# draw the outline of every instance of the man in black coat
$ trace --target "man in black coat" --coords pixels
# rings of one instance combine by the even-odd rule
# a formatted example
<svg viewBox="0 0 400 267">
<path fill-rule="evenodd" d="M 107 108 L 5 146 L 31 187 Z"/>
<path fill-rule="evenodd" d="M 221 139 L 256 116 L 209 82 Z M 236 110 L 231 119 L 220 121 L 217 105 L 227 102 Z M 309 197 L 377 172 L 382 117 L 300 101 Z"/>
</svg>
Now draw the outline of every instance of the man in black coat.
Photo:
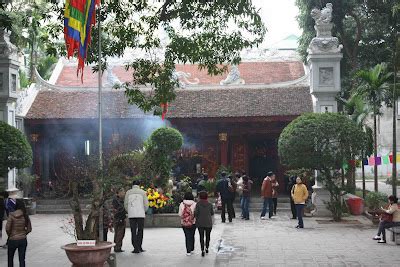
<svg viewBox="0 0 400 267">
<path fill-rule="evenodd" d="M 221 172 L 221 178 L 218 182 L 216 186 L 216 192 L 218 192 L 221 198 L 222 208 L 221 215 L 222 223 L 225 223 L 226 219 L 225 212 L 227 207 L 227 209 L 229 222 L 232 222 L 232 218 L 234 217 L 233 210 L 233 199 L 234 189 L 230 181 L 227 177 L 225 172 Z"/>
</svg>

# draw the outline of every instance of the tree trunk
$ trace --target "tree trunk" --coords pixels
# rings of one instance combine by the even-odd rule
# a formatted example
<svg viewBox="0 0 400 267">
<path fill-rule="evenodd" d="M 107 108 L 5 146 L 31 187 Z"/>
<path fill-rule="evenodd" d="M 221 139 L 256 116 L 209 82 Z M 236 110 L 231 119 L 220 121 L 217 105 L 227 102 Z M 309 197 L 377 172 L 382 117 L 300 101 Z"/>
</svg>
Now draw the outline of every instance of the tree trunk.
<svg viewBox="0 0 400 267">
<path fill-rule="evenodd" d="M 72 209 L 74 219 L 76 236 L 78 240 L 83 239 L 84 235 L 83 224 L 83 218 L 79 199 L 78 182 L 75 181 L 71 183 L 73 196 L 72 200 L 70 201 L 70 205 Z"/>
<path fill-rule="evenodd" d="M 365 201 L 366 195 L 366 190 L 365 186 L 366 188 L 365 181 L 365 167 L 363 161 L 362 164 L 362 190 L 363 198 Z"/>
<path fill-rule="evenodd" d="M 377 192 L 378 192 L 378 168 L 376 160 L 377 156 L 377 115 L 375 111 L 374 114 L 374 191 Z"/>
</svg>

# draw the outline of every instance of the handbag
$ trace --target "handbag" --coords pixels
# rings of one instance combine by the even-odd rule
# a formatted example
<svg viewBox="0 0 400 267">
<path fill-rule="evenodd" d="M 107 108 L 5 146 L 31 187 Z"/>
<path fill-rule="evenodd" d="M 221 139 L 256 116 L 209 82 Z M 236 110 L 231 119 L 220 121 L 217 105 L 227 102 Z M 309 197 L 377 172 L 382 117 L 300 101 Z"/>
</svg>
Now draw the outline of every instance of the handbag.
<svg viewBox="0 0 400 267">
<path fill-rule="evenodd" d="M 386 213 L 382 213 L 381 216 L 381 220 L 387 222 L 392 222 L 393 220 L 393 214 L 389 214 L 385 212 Z"/>
</svg>

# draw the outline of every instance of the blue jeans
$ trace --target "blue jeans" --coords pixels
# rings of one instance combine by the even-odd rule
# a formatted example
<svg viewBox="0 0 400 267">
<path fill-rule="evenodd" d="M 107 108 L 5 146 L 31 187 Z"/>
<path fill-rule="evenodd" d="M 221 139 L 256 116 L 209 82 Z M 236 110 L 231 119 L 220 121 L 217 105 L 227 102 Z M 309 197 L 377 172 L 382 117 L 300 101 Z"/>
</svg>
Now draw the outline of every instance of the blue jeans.
<svg viewBox="0 0 400 267">
<path fill-rule="evenodd" d="M 261 217 L 264 217 L 266 213 L 267 209 L 267 205 L 268 206 L 269 216 L 269 218 L 271 218 L 273 214 L 273 199 L 271 198 L 264 198 L 263 207 L 261 215 Z"/>
<path fill-rule="evenodd" d="M 305 204 L 295 204 L 297 217 L 298 219 L 298 225 L 301 229 L 302 228 L 304 227 L 303 218 L 303 212 Z"/>
<path fill-rule="evenodd" d="M 242 196 L 241 199 L 241 206 L 242 210 L 243 218 L 248 219 L 249 219 L 249 210 L 250 196 Z"/>
</svg>

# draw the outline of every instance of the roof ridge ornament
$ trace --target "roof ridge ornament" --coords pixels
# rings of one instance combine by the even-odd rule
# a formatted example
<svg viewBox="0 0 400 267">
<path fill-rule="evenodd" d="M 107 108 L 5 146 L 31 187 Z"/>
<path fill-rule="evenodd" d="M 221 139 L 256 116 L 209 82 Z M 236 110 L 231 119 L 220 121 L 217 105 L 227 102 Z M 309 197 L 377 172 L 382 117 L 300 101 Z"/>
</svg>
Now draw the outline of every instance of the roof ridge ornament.
<svg viewBox="0 0 400 267">
<path fill-rule="evenodd" d="M 180 71 L 173 70 L 172 77 L 173 79 L 178 81 L 179 85 L 179 87 L 184 89 L 188 86 L 186 85 L 198 85 L 200 81 L 198 78 L 193 78 L 193 81 L 189 81 L 190 76 L 191 78 L 191 73 Z"/>
<path fill-rule="evenodd" d="M 220 81 L 220 85 L 236 85 L 240 84 L 244 86 L 245 82 L 241 77 L 240 79 L 240 72 L 237 66 L 238 65 L 232 65 L 231 69 L 225 79 Z"/>
<path fill-rule="evenodd" d="M 342 47 L 339 43 L 338 37 L 333 37 L 332 34 L 333 22 L 332 24 L 333 3 L 327 3 L 325 7 L 320 10 L 315 7 L 311 12 L 311 17 L 314 19 L 315 23 L 314 29 L 316 30 L 317 34 L 312 40 L 308 48 L 308 54 L 334 53 L 340 53 Z"/>
</svg>

